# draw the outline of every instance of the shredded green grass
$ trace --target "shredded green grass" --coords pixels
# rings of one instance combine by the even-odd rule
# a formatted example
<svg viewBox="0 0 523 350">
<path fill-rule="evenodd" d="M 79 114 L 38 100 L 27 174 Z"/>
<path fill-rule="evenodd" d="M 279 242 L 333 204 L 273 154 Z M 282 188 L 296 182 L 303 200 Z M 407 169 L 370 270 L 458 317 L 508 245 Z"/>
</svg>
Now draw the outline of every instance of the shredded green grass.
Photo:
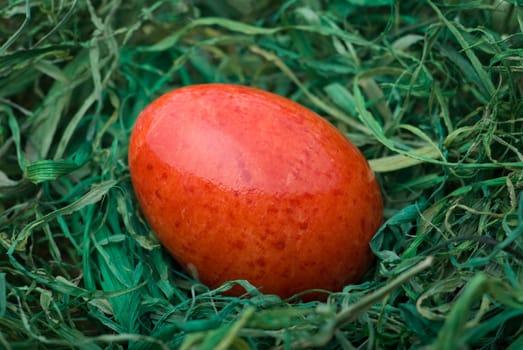
<svg viewBox="0 0 523 350">
<path fill-rule="evenodd" d="M 47 1 L 9 0 L 0 6 L 0 348 L 5 349 L 295 349 L 523 349 L 523 9 L 516 0 L 471 1 L 311 0 L 277 2 L 244 0 L 158 1 Z M 136 116 L 153 98 L 176 87 L 205 82 L 237 83 L 262 88 L 296 100 L 323 115 L 360 147 L 377 173 L 384 195 L 386 221 L 370 244 L 378 260 L 361 283 L 328 295 L 326 302 L 300 302 L 263 294 L 244 281 L 232 281 L 213 291 L 184 274 L 157 241 L 140 212 L 131 187 L 127 162 L 127 143 Z M 246 297 L 229 297 L 222 293 L 236 283 L 245 287 Z"/>
</svg>

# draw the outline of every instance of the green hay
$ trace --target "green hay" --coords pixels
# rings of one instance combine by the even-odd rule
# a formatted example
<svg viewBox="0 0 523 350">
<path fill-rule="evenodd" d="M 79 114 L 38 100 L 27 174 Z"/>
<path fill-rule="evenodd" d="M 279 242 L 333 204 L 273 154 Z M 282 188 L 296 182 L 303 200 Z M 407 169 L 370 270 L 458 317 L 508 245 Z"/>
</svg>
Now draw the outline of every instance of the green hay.
<svg viewBox="0 0 523 350">
<path fill-rule="evenodd" d="M 523 349 L 523 10 L 516 0 L 428 2 L 351 0 L 270 2 L 243 0 L 213 1 L 49 1 L 11 0 L 0 6 L 0 348 L 5 349 L 282 349 L 305 348 L 340 349 Z M 157 96 L 176 87 L 205 82 L 238 83 L 262 88 L 294 99 L 323 115 L 359 146 L 378 175 L 385 200 L 386 221 L 370 243 L 378 261 L 359 284 L 346 286 L 342 292 L 326 293 L 326 302 L 299 302 L 299 296 L 286 300 L 263 294 L 244 281 L 230 281 L 214 291 L 188 277 L 163 250 L 139 211 L 131 186 L 127 164 L 127 143 L 138 112 Z M 223 294 L 236 284 L 245 288 L 245 297 L 235 298 Z"/>
</svg>

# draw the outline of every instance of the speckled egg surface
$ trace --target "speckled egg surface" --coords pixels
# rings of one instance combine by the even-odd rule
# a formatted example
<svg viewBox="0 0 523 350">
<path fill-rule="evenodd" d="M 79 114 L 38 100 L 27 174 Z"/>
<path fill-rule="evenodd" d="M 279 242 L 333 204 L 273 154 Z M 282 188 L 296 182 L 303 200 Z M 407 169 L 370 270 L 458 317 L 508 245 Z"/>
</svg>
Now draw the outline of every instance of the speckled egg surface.
<svg viewBox="0 0 523 350">
<path fill-rule="evenodd" d="M 347 283 L 358 281 L 374 259 L 369 248 L 369 241 L 382 223 L 383 208 L 379 187 L 363 155 L 333 126 L 310 110 L 286 98 L 257 89 L 237 85 L 219 84 L 202 84 L 175 89 L 152 102 L 139 116 L 133 129 L 129 147 L 129 163 L 132 182 L 141 209 L 158 238 L 180 265 L 210 287 L 216 287 L 229 280 L 245 279 L 265 293 L 272 293 L 287 297 L 304 290 L 316 288 L 338 291 Z"/>
</svg>

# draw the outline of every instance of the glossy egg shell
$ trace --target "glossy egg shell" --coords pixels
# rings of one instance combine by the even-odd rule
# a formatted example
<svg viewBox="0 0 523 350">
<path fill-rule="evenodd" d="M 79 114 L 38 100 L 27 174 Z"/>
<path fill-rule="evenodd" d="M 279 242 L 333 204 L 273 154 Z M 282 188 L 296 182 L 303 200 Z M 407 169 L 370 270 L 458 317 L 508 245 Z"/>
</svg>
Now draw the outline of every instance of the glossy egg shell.
<svg viewBox="0 0 523 350">
<path fill-rule="evenodd" d="M 382 222 L 382 198 L 374 175 L 360 151 L 333 126 L 309 109 L 281 96 L 254 88 L 225 84 L 204 84 L 179 88 L 156 99 L 140 114 L 133 129 L 129 147 L 129 163 L 132 182 L 141 210 L 162 244 L 185 269 L 210 287 L 216 287 L 227 281 L 245 279 L 265 293 L 273 293 L 285 298 L 302 291 L 315 288 L 338 291 L 347 283 L 357 281 L 368 268 L 373 259 L 368 243 Z"/>
</svg>

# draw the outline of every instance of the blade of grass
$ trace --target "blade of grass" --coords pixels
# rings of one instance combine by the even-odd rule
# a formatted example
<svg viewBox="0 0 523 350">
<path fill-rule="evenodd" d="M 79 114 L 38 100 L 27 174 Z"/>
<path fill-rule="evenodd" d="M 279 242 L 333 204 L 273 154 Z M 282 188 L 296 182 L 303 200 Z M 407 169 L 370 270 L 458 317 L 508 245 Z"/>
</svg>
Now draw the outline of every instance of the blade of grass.
<svg viewBox="0 0 523 350">
<path fill-rule="evenodd" d="M 230 349 L 233 343 L 238 340 L 238 333 L 249 320 L 254 313 L 255 309 L 251 307 L 244 310 L 239 318 L 235 322 L 204 334 L 198 335 L 194 335 L 186 340 L 181 346 L 180 349 L 187 350 L 192 349 L 197 344 L 198 349 L 207 350 L 223 350 Z"/>
<path fill-rule="evenodd" d="M 2 272 L 1 274 L 0 272 L 0 318 L 1 320 L 4 316 L 6 312 L 7 306 L 7 297 L 6 278 L 6 274 Z"/>
<path fill-rule="evenodd" d="M 270 52 L 268 52 L 256 46 L 250 46 L 250 50 L 255 53 L 274 63 L 276 65 L 300 88 L 311 102 L 329 115 L 358 130 L 367 133 L 369 132 L 365 127 L 336 108 L 326 104 L 309 91 L 292 72 L 292 70 L 281 60 L 277 56 Z"/>
<path fill-rule="evenodd" d="M 28 26 L 31 19 L 31 11 L 30 0 L 26 0 L 25 3 L 25 17 L 23 22 L 16 32 L 8 38 L 0 48 L 0 55 L 3 55 L 14 43 L 20 36 L 24 30 Z"/>
<path fill-rule="evenodd" d="M 7 253 L 11 258 L 15 250 L 20 250 L 24 249 L 27 241 L 33 230 L 49 221 L 54 219 L 59 216 L 68 215 L 76 211 L 89 205 L 90 204 L 98 202 L 109 190 L 115 186 L 116 181 L 112 180 L 108 180 L 108 181 L 98 184 L 92 186 L 91 190 L 82 197 L 70 204 L 54 211 L 36 220 L 24 227 L 16 237 L 12 241 L 11 245 L 8 250 Z"/>
<path fill-rule="evenodd" d="M 465 288 L 463 292 L 452 308 L 439 335 L 437 340 L 433 345 L 433 350 L 455 349 L 465 346 L 467 338 L 462 337 L 467 332 L 466 325 L 474 303 L 488 293 L 496 300 L 502 303 L 515 304 L 514 306 L 523 309 L 522 295 L 513 295 L 506 289 L 504 284 L 499 280 L 482 273 L 479 273 L 472 278 Z"/>
<path fill-rule="evenodd" d="M 476 73 L 479 79 L 475 80 L 479 87 L 484 93 L 484 98 L 489 102 L 495 92 L 495 88 L 490 78 L 478 58 L 470 48 L 471 44 L 468 43 L 460 32 L 458 28 L 458 24 L 451 23 L 443 14 L 439 8 L 431 1 L 428 1 L 429 4 L 448 29 L 449 29 L 456 39 L 465 53 Z"/>
<path fill-rule="evenodd" d="M 424 161 L 418 158 L 414 158 L 417 156 L 425 158 L 437 158 L 441 157 L 441 153 L 436 149 L 432 146 L 426 146 L 416 149 L 412 150 L 407 154 L 400 154 L 374 159 L 369 160 L 369 164 L 373 171 L 378 173 L 395 171 L 423 163 Z M 415 157 L 411 157 L 413 154 Z"/>
</svg>

